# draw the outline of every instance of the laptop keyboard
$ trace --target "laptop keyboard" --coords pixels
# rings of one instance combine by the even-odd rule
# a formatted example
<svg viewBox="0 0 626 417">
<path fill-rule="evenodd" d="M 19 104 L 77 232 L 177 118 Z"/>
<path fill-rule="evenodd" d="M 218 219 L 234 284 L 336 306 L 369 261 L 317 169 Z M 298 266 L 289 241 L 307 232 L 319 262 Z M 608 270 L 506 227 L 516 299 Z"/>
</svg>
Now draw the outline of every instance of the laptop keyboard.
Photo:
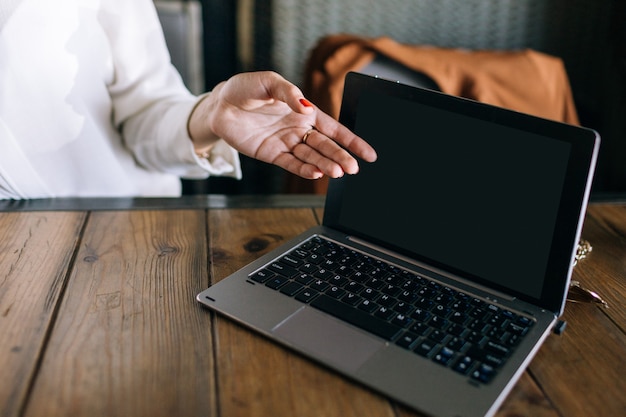
<svg viewBox="0 0 626 417">
<path fill-rule="evenodd" d="M 297 247 L 251 275 L 250 279 L 314 307 L 395 344 L 482 383 L 490 382 L 533 323 L 531 319 L 403 269 L 318 236 L 314 236 Z"/>
</svg>

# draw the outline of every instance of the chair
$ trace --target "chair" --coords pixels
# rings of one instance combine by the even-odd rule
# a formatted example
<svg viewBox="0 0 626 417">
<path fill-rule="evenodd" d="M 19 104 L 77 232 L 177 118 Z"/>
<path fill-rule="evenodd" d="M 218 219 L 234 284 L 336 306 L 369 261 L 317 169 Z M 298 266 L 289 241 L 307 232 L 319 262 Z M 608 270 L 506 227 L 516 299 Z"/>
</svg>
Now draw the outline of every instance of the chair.
<svg viewBox="0 0 626 417">
<path fill-rule="evenodd" d="M 195 94 L 200 94 L 205 90 L 204 79 L 204 63 L 202 57 L 202 25 L 201 4 L 197 1 L 172 1 L 156 0 L 155 4 L 173 64 L 179 71 L 186 86 Z"/>
</svg>

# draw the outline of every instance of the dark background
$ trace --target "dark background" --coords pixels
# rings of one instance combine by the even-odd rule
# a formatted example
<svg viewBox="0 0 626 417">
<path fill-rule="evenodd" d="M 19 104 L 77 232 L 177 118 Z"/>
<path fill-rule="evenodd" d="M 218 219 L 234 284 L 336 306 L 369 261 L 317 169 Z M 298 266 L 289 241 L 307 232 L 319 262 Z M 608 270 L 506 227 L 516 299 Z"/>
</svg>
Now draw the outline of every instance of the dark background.
<svg viewBox="0 0 626 417">
<path fill-rule="evenodd" d="M 207 89 L 241 70 L 274 69 L 301 86 L 303 69 L 308 52 L 319 38 L 326 34 L 348 32 L 369 36 L 389 35 L 399 41 L 448 47 L 509 49 L 530 48 L 563 58 L 570 79 L 581 124 L 596 129 L 603 139 L 591 199 L 626 199 L 626 3 L 622 0 L 442 0 L 435 2 L 415 0 L 393 0 L 367 3 L 361 0 L 310 0 L 304 3 L 285 0 L 254 0 L 252 14 L 252 39 L 244 40 L 250 43 L 254 54 L 252 63 L 246 66 L 239 61 L 237 11 L 241 3 L 236 0 L 202 0 L 204 26 L 204 72 Z M 277 168 L 242 156 L 244 175 L 243 181 L 220 178 L 188 182 L 185 186 L 185 193 L 208 192 L 230 194 L 284 192 L 283 171 Z"/>
</svg>

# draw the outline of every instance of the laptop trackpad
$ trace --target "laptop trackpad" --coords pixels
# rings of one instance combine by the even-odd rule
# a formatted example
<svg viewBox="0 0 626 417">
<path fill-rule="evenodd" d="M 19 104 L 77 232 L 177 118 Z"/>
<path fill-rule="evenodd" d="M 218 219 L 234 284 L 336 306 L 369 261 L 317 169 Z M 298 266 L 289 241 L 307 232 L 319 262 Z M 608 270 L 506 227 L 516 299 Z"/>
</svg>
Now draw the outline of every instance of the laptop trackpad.
<svg viewBox="0 0 626 417">
<path fill-rule="evenodd" d="M 276 335 L 315 358 L 323 360 L 336 367 L 347 371 L 354 372 L 379 349 L 386 344 L 370 336 L 360 332 L 347 325 L 310 307 L 305 307 L 277 326 L 272 330 Z"/>
</svg>

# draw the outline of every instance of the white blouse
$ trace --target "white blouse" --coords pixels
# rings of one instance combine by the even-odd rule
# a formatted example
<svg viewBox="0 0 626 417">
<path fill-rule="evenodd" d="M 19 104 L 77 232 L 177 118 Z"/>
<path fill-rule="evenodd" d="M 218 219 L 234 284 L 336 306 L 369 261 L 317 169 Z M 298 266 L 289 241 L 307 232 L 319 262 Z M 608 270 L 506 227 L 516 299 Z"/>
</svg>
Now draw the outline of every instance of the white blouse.
<svg viewBox="0 0 626 417">
<path fill-rule="evenodd" d="M 1 0 L 0 5 L 0 198 L 9 199 L 64 197 L 177 196 L 181 193 L 180 178 L 205 178 L 210 175 L 242 177 L 238 153 L 222 140 L 213 148 L 209 160 L 196 157 L 187 129 L 188 116 L 198 99 L 185 88 L 179 75 L 172 66 L 152 0 Z"/>
</svg>

